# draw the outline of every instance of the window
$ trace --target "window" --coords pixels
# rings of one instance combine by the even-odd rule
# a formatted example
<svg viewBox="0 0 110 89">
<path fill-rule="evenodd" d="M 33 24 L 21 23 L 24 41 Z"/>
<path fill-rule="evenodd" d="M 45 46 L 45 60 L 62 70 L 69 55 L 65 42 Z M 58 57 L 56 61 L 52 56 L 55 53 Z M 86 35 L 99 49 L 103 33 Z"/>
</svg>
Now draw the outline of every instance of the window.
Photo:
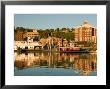
<svg viewBox="0 0 110 89">
<path fill-rule="evenodd" d="M 92 28 L 92 36 L 94 36 L 94 28 Z"/>
</svg>

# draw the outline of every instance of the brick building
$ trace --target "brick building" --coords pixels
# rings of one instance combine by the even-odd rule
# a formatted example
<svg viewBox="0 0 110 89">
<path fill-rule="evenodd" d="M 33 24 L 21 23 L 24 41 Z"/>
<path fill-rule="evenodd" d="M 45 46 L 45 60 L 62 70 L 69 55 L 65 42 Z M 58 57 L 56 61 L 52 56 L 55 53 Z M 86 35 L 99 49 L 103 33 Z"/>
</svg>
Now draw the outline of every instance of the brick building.
<svg viewBox="0 0 110 89">
<path fill-rule="evenodd" d="M 96 43 L 97 41 L 96 28 L 92 26 L 86 21 L 80 26 L 77 26 L 75 29 L 75 42 L 80 42 L 78 41 L 82 42 L 80 41 L 88 42 L 92 42 Z"/>
<path fill-rule="evenodd" d="M 36 36 L 40 34 L 36 31 L 38 30 L 32 29 L 26 29 L 19 27 L 15 29 L 17 30 L 14 31 L 14 40 L 17 41 L 21 41 L 26 40 L 24 39 L 30 37 L 31 38 Z"/>
</svg>

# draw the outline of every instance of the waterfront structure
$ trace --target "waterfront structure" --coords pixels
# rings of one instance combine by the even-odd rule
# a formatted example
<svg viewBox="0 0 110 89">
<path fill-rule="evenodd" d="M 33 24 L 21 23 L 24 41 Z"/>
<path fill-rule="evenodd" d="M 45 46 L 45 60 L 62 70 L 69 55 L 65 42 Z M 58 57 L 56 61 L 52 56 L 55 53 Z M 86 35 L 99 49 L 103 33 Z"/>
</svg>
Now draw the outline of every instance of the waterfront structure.
<svg viewBox="0 0 110 89">
<path fill-rule="evenodd" d="M 33 50 L 37 48 L 37 47 L 42 48 L 43 48 L 42 44 L 38 43 L 36 40 L 34 43 L 32 38 L 31 40 L 29 36 L 27 41 L 15 41 L 14 44 L 14 50 L 18 50 L 18 48 L 25 49 L 32 49 Z"/>
<path fill-rule="evenodd" d="M 96 44 L 97 41 L 96 28 L 92 26 L 86 21 L 83 21 L 85 22 L 81 25 L 76 27 L 75 30 L 75 42 L 92 42 Z"/>
</svg>

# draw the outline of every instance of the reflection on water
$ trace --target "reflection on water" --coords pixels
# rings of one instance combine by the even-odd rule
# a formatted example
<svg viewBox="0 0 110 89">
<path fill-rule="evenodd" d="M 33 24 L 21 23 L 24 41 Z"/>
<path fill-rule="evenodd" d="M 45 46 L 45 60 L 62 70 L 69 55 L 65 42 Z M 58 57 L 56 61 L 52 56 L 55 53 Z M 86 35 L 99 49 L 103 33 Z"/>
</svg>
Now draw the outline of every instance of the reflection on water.
<svg viewBox="0 0 110 89">
<path fill-rule="evenodd" d="M 75 76 L 92 75 L 92 73 L 95 77 L 97 74 L 96 75 L 97 71 L 97 55 L 96 53 L 90 54 L 82 54 L 66 53 L 58 53 L 46 52 L 30 53 L 24 53 L 20 54 L 16 52 L 14 54 L 15 58 L 14 62 L 15 70 L 14 69 L 15 73 L 15 76 L 33 76 L 31 75 L 38 76 L 36 75 L 40 76 L 44 75 L 42 76 Z"/>
</svg>

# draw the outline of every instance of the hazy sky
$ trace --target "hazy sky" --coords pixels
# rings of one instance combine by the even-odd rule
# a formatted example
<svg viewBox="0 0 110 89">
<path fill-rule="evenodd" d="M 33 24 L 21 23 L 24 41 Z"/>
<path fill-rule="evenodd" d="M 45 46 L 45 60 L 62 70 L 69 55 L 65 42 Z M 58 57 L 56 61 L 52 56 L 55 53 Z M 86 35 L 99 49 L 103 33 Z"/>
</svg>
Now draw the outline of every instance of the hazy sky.
<svg viewBox="0 0 110 89">
<path fill-rule="evenodd" d="M 15 14 L 14 19 L 14 23 L 15 27 L 19 27 L 30 28 L 43 29 L 52 28 L 56 29 L 54 28 L 61 28 L 65 27 L 69 28 L 73 28 L 79 25 L 81 25 L 84 21 L 85 20 L 86 20 L 93 26 L 97 27 L 97 15 L 95 14 Z"/>
</svg>

